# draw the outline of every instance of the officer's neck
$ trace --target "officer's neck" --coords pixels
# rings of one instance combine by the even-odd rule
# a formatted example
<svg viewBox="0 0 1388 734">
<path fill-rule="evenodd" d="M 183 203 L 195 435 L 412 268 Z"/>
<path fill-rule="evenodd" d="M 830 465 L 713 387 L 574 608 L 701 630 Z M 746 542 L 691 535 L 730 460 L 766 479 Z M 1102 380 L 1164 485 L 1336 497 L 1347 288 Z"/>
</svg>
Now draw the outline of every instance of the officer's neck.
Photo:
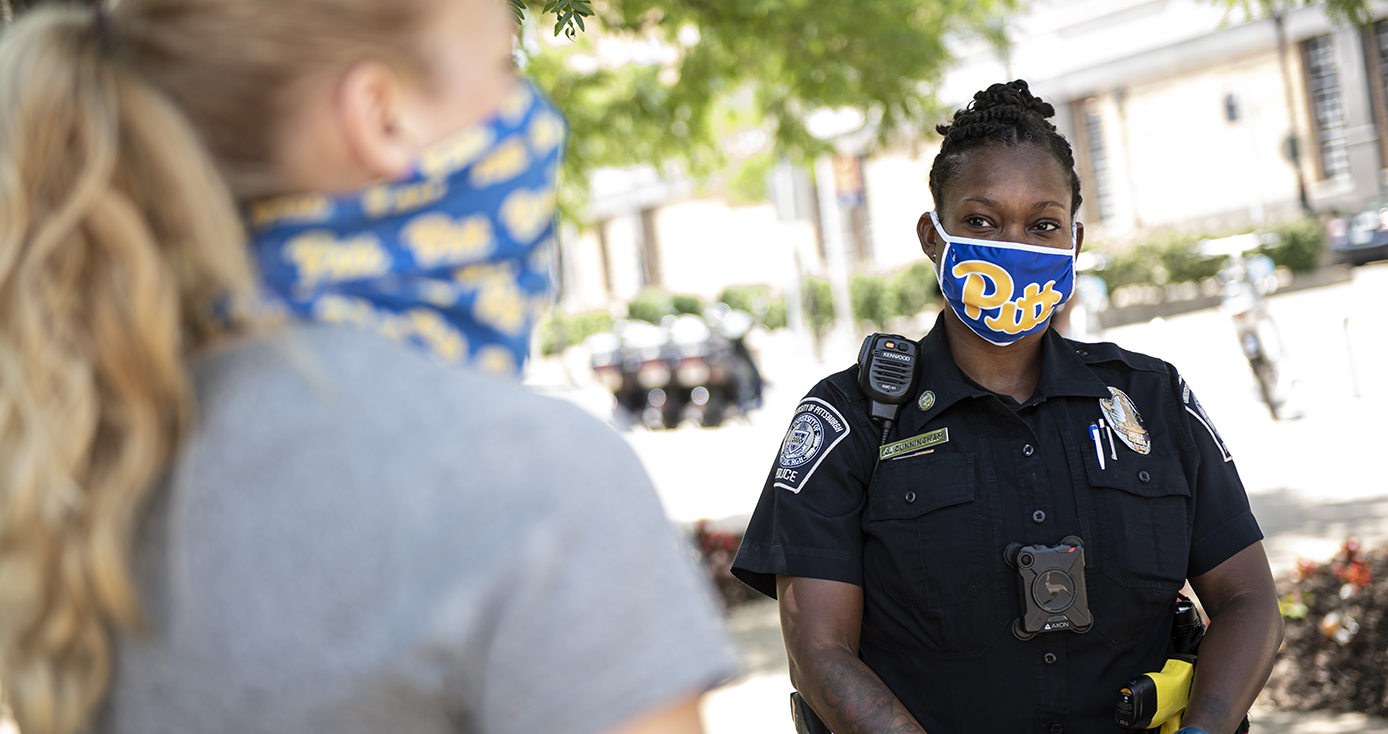
<svg viewBox="0 0 1388 734">
<path fill-rule="evenodd" d="M 1011 396 L 1019 403 L 1026 403 L 1032 396 L 1040 379 L 1042 358 L 1041 347 L 1045 330 L 1027 336 L 1008 346 L 1002 347 L 990 343 L 974 334 L 954 313 L 948 312 L 945 321 L 945 333 L 953 359 L 962 372 L 981 386 L 995 393 Z"/>
</svg>

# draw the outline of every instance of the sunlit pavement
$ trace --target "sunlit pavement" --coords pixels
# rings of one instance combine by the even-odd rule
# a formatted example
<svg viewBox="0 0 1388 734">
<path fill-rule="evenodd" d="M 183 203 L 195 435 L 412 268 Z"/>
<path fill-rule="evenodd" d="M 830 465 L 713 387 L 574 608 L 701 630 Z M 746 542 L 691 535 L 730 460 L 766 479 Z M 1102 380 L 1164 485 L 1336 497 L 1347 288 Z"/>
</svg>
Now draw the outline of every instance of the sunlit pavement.
<svg viewBox="0 0 1388 734">
<path fill-rule="evenodd" d="M 1173 362 L 1187 378 L 1231 450 L 1266 538 L 1265 543 L 1275 573 L 1287 572 L 1299 555 L 1327 561 L 1347 535 L 1357 533 L 1372 548 L 1388 538 L 1388 342 L 1388 263 L 1355 269 L 1352 282 L 1272 296 L 1269 308 L 1282 334 L 1291 384 L 1289 411 L 1300 416 L 1275 422 L 1259 399 L 1257 385 L 1236 340 L 1230 318 L 1214 309 L 1108 330 L 1105 339 Z M 853 364 L 857 346 L 819 361 L 787 331 L 768 337 L 760 362 L 770 384 L 764 408 L 714 431 L 689 428 L 660 432 L 627 429 L 623 434 L 648 468 L 671 520 L 683 524 L 705 518 L 738 525 L 751 513 L 796 402 L 820 377 Z M 729 623 L 745 650 L 745 675 L 708 698 L 704 711 L 711 734 L 791 733 L 786 696 L 790 690 L 774 603 L 745 606 L 732 614 Z M 1388 722 L 1352 715 L 1298 714 L 1258 711 L 1254 733 L 1388 732 Z M 530 379 L 538 388 L 570 399 L 599 415 L 611 418 L 610 398 L 585 375 L 582 365 L 550 363 L 537 369 Z"/>
</svg>

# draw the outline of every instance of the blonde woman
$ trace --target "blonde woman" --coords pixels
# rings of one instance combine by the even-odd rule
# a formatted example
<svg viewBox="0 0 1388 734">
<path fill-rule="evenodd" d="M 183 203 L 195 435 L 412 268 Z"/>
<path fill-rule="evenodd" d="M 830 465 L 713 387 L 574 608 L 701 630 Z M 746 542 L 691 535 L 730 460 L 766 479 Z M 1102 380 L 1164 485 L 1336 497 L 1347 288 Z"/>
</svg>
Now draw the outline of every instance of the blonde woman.
<svg viewBox="0 0 1388 734">
<path fill-rule="evenodd" d="M 51 7 L 26 12 L 0 34 L 0 682 L 25 734 L 100 732 L 697 732 L 696 696 L 731 671 L 724 638 L 635 459 L 614 434 L 573 408 L 530 395 L 503 376 L 518 369 L 536 308 L 545 301 L 554 176 L 565 127 L 559 114 L 511 68 L 512 21 L 503 0 L 123 0 L 107 11 Z M 273 313 L 287 324 L 273 331 L 245 327 L 245 313 Z"/>
</svg>

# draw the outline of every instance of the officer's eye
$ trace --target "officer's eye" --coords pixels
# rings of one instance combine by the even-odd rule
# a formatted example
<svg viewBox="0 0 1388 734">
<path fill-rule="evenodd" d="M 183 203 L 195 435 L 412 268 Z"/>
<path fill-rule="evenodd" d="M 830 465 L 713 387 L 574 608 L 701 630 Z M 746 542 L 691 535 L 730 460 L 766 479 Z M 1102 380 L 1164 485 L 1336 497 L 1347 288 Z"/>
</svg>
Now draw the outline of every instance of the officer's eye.
<svg viewBox="0 0 1388 734">
<path fill-rule="evenodd" d="M 987 219 L 979 215 L 971 215 L 964 218 L 964 223 L 971 227 L 984 228 L 989 226 L 989 223 Z"/>
<path fill-rule="evenodd" d="M 1043 221 L 1035 224 L 1034 228 L 1043 232 L 1051 232 L 1059 230 L 1059 224 L 1052 221 Z"/>
</svg>

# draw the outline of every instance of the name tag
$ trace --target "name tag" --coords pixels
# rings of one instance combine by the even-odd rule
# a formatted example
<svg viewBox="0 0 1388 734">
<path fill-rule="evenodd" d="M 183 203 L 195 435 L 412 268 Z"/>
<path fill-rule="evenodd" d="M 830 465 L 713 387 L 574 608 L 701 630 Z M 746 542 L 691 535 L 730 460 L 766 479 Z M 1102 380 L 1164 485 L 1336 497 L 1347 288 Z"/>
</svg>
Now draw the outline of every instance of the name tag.
<svg viewBox="0 0 1388 734">
<path fill-rule="evenodd" d="M 901 456 L 945 443 L 949 440 L 947 427 L 945 427 L 896 442 L 882 446 L 879 455 L 881 461 Z"/>
</svg>

